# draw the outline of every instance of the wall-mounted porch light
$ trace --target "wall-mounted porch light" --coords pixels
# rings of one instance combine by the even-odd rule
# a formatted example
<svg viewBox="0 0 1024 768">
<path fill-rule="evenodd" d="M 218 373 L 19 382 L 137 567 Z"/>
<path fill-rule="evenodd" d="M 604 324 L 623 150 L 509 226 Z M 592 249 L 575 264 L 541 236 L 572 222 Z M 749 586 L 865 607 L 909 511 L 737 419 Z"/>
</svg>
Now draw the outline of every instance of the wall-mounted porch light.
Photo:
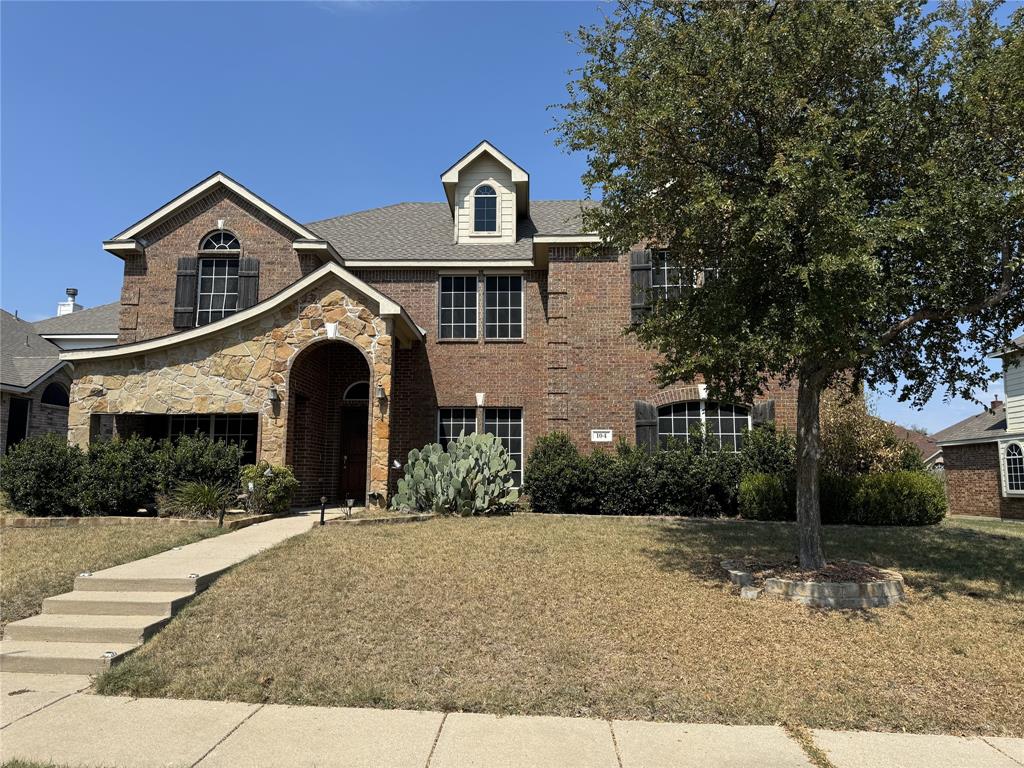
<svg viewBox="0 0 1024 768">
<path fill-rule="evenodd" d="M 477 392 L 475 395 L 476 399 L 476 403 L 477 407 L 483 407 L 485 403 L 485 392 Z"/>
<path fill-rule="evenodd" d="M 272 406 L 280 402 L 280 396 L 275 386 L 271 386 L 268 390 L 268 401 Z"/>
<path fill-rule="evenodd" d="M 375 395 L 378 400 L 386 400 L 386 394 L 384 389 L 382 385 L 378 384 L 375 389 Z"/>
<path fill-rule="evenodd" d="M 326 322 L 325 325 L 326 334 L 329 339 L 334 339 L 338 337 L 339 322 Z"/>
</svg>

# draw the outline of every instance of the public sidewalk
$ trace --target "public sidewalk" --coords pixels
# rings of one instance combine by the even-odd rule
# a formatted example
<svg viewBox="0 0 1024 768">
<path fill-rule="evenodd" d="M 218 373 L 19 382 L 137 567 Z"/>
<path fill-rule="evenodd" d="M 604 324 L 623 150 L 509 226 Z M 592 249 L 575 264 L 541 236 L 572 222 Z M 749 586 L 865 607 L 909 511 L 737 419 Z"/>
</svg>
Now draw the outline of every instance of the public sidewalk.
<svg viewBox="0 0 1024 768">
<path fill-rule="evenodd" d="M 94 696 L 84 692 L 90 681 L 84 676 L 0 674 L 0 762 L 16 758 L 77 768 L 92 766 L 111 768 L 171 766 L 210 768 L 289 768 L 293 766 L 336 768 L 815 768 L 804 749 L 780 727 L 701 725 L 543 717 L 499 717 L 481 714 L 259 705 L 240 703 Z M 835 768 L 1021 768 L 1024 764 L 1024 739 L 972 738 L 856 732 L 814 731 L 813 740 Z"/>
</svg>

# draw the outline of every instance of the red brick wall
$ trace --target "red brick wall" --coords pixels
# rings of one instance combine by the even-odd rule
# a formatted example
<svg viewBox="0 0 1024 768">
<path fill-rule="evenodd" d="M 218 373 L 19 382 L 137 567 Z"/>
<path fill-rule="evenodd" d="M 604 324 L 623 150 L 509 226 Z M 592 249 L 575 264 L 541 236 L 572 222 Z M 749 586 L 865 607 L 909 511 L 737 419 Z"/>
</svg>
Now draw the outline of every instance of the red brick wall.
<svg viewBox="0 0 1024 768">
<path fill-rule="evenodd" d="M 126 257 L 121 302 L 119 344 L 163 336 L 174 332 L 173 317 L 178 257 L 195 256 L 202 238 L 217 227 L 217 221 L 223 218 L 225 227 L 238 237 L 245 255 L 260 259 L 259 300 L 264 299 L 280 291 L 320 265 L 321 261 L 298 256 L 292 247 L 294 235 L 268 216 L 228 190 L 221 188 L 212 192 L 142 236 L 147 242 L 144 255 Z"/>
<path fill-rule="evenodd" d="M 1007 498 L 1002 495 L 998 443 L 979 444 L 943 447 L 943 457 L 950 514 L 986 516 L 1014 519 L 1024 519 L 1024 498 L 1016 497 Z"/>
</svg>

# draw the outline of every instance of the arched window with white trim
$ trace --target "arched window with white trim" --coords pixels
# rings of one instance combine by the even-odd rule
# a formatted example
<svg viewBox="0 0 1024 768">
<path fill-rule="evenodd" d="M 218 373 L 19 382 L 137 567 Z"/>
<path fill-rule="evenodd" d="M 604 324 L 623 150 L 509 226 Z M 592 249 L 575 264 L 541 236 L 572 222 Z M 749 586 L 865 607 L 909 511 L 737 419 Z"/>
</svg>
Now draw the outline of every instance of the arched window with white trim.
<svg viewBox="0 0 1024 768">
<path fill-rule="evenodd" d="M 498 198 L 494 187 L 488 184 L 483 184 L 476 189 L 474 193 L 474 231 L 480 233 L 494 233 L 498 232 L 497 221 L 497 208 Z"/>
<path fill-rule="evenodd" d="M 239 258 L 241 251 L 240 243 L 234 234 L 226 230 L 217 230 L 208 234 L 202 241 L 199 248 L 197 305 L 196 325 L 200 326 L 219 320 L 236 312 L 239 304 Z"/>
<path fill-rule="evenodd" d="M 1008 444 L 1004 450 L 1005 485 L 1007 492 L 1016 494 L 1024 493 L 1024 448 L 1021 443 L 1013 442 Z"/>
<path fill-rule="evenodd" d="M 718 441 L 723 449 L 732 452 L 736 452 L 742 449 L 744 430 L 751 429 L 751 410 L 745 406 L 706 400 L 695 400 L 673 403 L 658 408 L 658 435 L 661 446 L 666 447 L 675 442 L 689 442 L 694 429 L 697 428 Z"/>
<path fill-rule="evenodd" d="M 358 402 L 365 402 L 369 400 L 369 381 L 362 381 L 353 383 L 347 387 L 343 395 L 343 400 L 349 402 L 357 401 Z"/>
</svg>

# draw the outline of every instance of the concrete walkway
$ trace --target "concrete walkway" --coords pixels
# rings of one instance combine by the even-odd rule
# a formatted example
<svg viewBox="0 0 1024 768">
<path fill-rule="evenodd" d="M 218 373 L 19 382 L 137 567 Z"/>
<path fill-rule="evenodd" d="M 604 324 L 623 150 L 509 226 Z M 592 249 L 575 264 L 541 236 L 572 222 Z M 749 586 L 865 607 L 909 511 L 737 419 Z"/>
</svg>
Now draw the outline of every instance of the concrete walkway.
<svg viewBox="0 0 1024 768">
<path fill-rule="evenodd" d="M 78 575 L 73 592 L 45 598 L 41 614 L 8 624 L 0 648 L 0 670 L 6 672 L 65 674 L 98 674 L 130 653 L 164 625 L 182 607 L 226 570 L 266 549 L 307 530 L 318 522 L 319 514 L 279 518 L 97 572 Z"/>
<path fill-rule="evenodd" d="M 16 758 L 73 767 L 140 768 L 171 766 L 209 768 L 495 768 L 815 768 L 799 743 L 779 727 L 680 724 L 545 717 L 499 717 L 481 714 L 311 707 L 95 696 L 84 692 L 88 677 L 7 673 L 0 675 L 0 763 Z M 968 738 L 880 733 L 813 731 L 814 741 L 835 768 L 1021 768 L 1024 764 L 1024 739 Z"/>
</svg>

